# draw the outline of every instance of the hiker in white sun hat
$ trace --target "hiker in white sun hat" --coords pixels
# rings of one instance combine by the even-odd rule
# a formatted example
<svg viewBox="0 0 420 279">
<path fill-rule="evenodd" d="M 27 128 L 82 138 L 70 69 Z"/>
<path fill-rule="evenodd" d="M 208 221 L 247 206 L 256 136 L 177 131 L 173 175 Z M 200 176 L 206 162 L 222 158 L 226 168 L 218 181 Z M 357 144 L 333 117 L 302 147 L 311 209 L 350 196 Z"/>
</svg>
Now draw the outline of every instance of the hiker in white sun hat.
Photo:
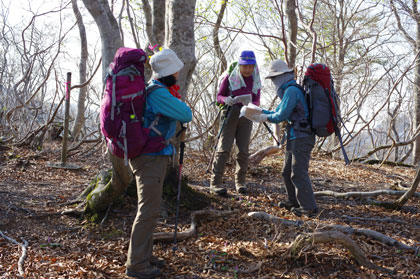
<svg viewBox="0 0 420 279">
<path fill-rule="evenodd" d="M 142 278 L 154 278 L 161 275 L 160 269 L 164 264 L 163 260 L 159 259 L 152 255 L 153 247 L 153 234 L 160 211 L 161 198 L 164 180 L 168 164 L 174 153 L 175 149 L 170 140 L 175 135 L 177 122 L 186 123 L 192 121 L 192 111 L 182 100 L 177 91 L 180 88 L 176 84 L 179 73 L 184 64 L 171 49 L 164 49 L 150 57 L 150 64 L 153 71 L 153 77 L 146 89 L 147 93 L 143 127 L 147 128 L 153 126 L 150 130 L 150 137 L 162 137 L 162 141 L 166 143 L 164 148 L 142 154 L 129 160 L 129 165 L 136 181 L 138 200 L 137 213 L 133 223 L 127 256 L 126 267 L 126 274 L 131 277 Z"/>
<path fill-rule="evenodd" d="M 286 134 L 287 138 L 283 170 L 282 173 L 288 196 L 288 201 L 278 203 L 281 208 L 285 208 L 298 216 L 305 215 L 311 217 L 315 216 L 319 211 L 317 206 L 308 172 L 310 155 L 315 143 L 315 136 L 312 131 L 308 120 L 309 112 L 302 87 L 297 84 L 294 78 L 294 71 L 283 60 L 276 60 L 271 62 L 268 75 L 265 77 L 271 80 L 275 88 L 277 94 L 281 100 L 275 111 L 262 110 L 260 114 L 254 115 L 251 120 L 258 122 L 263 122 L 267 121 L 273 123 L 287 122 Z"/>
</svg>

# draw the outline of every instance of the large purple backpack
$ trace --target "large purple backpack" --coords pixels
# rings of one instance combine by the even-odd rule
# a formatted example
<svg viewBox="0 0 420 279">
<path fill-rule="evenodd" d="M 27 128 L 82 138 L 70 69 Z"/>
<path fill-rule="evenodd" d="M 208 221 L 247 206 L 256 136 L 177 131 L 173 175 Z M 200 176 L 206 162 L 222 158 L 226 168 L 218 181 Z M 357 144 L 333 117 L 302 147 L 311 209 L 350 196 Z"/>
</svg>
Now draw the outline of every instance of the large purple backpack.
<svg viewBox="0 0 420 279">
<path fill-rule="evenodd" d="M 159 115 L 153 122 L 151 126 L 144 128 L 143 125 L 144 118 L 143 117 L 147 96 L 153 89 L 145 91 L 144 68 L 144 64 L 146 61 L 146 53 L 141 49 L 136 49 L 123 47 L 118 49 L 111 64 L 107 70 L 105 89 L 101 105 L 100 116 L 101 130 L 107 141 L 109 149 L 114 155 L 125 159 L 126 165 L 129 158 L 133 158 L 143 153 L 148 153 L 157 152 L 163 149 L 167 145 L 163 136 L 149 137 L 150 130 L 157 124 Z"/>
</svg>

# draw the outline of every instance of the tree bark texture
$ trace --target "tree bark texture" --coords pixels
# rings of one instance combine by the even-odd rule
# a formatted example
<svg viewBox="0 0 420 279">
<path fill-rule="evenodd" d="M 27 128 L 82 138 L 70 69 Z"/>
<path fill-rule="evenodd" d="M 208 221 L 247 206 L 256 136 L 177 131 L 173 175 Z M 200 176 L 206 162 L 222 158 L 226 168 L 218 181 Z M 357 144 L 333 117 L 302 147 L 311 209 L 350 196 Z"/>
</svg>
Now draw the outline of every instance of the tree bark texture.
<svg viewBox="0 0 420 279">
<path fill-rule="evenodd" d="M 153 29 L 152 28 L 156 41 L 156 43 L 160 46 L 164 45 L 165 37 L 165 15 L 166 11 L 165 0 L 153 0 L 153 15 L 152 19 Z"/>
<path fill-rule="evenodd" d="M 109 205 L 123 194 L 125 190 L 128 186 L 133 177 L 131 170 L 126 166 L 124 164 L 124 159 L 115 156 L 110 153 L 110 158 L 112 165 L 112 176 L 111 180 L 107 179 L 106 175 L 101 175 L 97 182 L 95 187 L 88 195 L 86 201 L 86 210 L 93 212 L 100 212 L 106 210 Z"/>
</svg>

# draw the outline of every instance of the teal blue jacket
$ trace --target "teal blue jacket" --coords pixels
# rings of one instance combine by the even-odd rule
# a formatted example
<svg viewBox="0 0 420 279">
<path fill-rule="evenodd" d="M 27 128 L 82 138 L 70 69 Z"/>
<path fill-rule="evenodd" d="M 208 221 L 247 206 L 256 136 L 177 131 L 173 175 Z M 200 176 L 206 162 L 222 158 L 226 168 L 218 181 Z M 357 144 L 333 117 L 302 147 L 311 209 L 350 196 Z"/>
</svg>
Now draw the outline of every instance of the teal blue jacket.
<svg viewBox="0 0 420 279">
<path fill-rule="evenodd" d="M 293 124 L 303 122 L 307 122 L 309 114 L 308 107 L 305 100 L 303 92 L 296 86 L 291 86 L 297 84 L 295 80 L 290 80 L 292 81 L 287 82 L 280 87 L 280 90 L 284 90 L 284 94 L 282 94 L 281 101 L 277 107 L 275 111 L 263 110 L 263 113 L 268 114 L 268 122 L 279 123 L 287 120 L 290 126 L 289 132 L 290 131 L 289 135 L 291 140 L 298 138 L 305 137 L 311 135 L 312 133 L 297 131 Z"/>
<path fill-rule="evenodd" d="M 156 84 L 162 86 L 154 90 L 147 96 L 146 103 L 146 107 L 144 115 L 145 118 L 143 126 L 148 127 L 157 115 L 161 115 L 158 124 L 155 126 L 167 140 L 171 139 L 175 134 L 177 121 L 184 123 L 190 122 L 192 119 L 192 111 L 185 103 L 172 95 L 166 87 L 165 85 L 156 80 L 152 80 L 148 87 Z M 159 152 L 153 153 L 149 153 L 143 154 L 152 156 L 165 155 L 171 155 L 174 153 L 175 149 L 173 145 L 169 143 L 164 149 Z M 152 129 L 149 136 L 158 136 Z"/>
</svg>

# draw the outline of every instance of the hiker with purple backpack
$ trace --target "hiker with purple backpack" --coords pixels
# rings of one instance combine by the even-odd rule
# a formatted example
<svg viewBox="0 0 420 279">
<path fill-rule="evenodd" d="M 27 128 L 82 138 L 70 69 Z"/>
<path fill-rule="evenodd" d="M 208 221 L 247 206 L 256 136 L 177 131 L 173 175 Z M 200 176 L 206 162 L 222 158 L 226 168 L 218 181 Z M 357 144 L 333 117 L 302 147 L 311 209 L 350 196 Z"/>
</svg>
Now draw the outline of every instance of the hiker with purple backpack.
<svg viewBox="0 0 420 279">
<path fill-rule="evenodd" d="M 179 73 L 184 64 L 171 49 L 164 49 L 154 54 L 150 59 L 150 65 L 153 71 L 153 77 L 146 89 L 147 93 L 143 127 L 149 127 L 155 122 L 150 132 L 150 138 L 157 136 L 163 136 L 167 143 L 163 149 L 157 152 L 145 153 L 129 160 L 129 165 L 135 176 L 137 186 L 138 200 L 137 214 L 133 223 L 126 264 L 126 274 L 131 277 L 142 278 L 154 278 L 161 275 L 160 269 L 164 264 L 163 260 L 159 259 L 152 255 L 153 245 L 153 232 L 156 225 L 156 221 L 160 214 L 161 196 L 168 163 L 175 151 L 174 147 L 169 141 L 175 135 L 177 122 L 186 123 L 192 121 L 192 111 L 181 99 L 177 91 L 179 88 L 176 84 Z"/>
<path fill-rule="evenodd" d="M 242 51 L 238 61 L 233 64 L 228 74 L 223 77 L 217 95 L 217 102 L 225 105 L 222 111 L 221 120 L 222 125 L 219 134 L 220 137 L 217 144 L 217 148 L 216 157 L 211 168 L 210 193 L 220 195 L 224 195 L 228 192 L 222 184 L 222 180 L 228 158 L 235 140 L 239 151 L 236 159 L 235 186 L 237 192 L 243 194 L 247 192 L 247 188 L 245 183 L 248 166 L 249 152 L 249 146 L 252 128 L 252 121 L 239 116 L 241 106 L 251 103 L 258 107 L 260 103 L 260 94 L 261 82 L 254 52 L 249 50 Z"/>
<path fill-rule="evenodd" d="M 243 114 L 252 120 L 258 122 L 264 122 L 279 123 L 287 120 L 286 137 L 287 137 L 283 169 L 282 175 L 288 196 L 288 200 L 279 203 L 279 207 L 285 208 L 298 216 L 305 215 L 309 217 L 315 216 L 319 212 L 315 199 L 308 171 L 311 152 L 315 143 L 315 136 L 308 121 L 309 112 L 303 89 L 295 82 L 293 69 L 289 68 L 285 62 L 281 60 L 276 60 L 271 62 L 268 75 L 265 77 L 271 80 L 281 101 L 275 111 L 260 110 L 259 113 L 248 116 L 248 107 L 243 107 Z"/>
</svg>

